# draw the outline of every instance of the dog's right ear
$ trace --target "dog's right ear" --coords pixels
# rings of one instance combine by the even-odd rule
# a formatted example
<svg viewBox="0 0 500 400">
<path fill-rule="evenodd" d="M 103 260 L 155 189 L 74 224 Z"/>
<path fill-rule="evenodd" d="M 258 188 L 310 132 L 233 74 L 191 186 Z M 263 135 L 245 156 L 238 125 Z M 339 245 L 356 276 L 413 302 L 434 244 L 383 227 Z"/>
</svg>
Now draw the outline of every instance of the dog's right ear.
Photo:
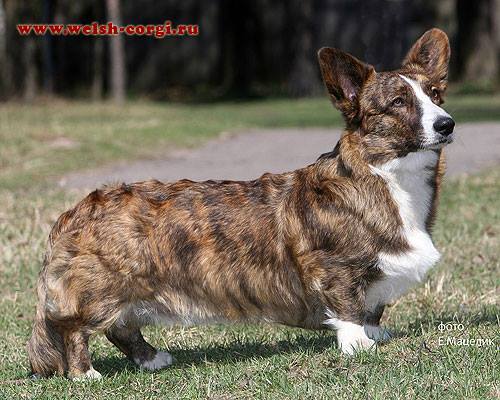
<svg viewBox="0 0 500 400">
<path fill-rule="evenodd" d="M 340 50 L 332 48 L 324 47 L 319 50 L 318 57 L 321 71 L 323 79 L 334 106 L 342 112 L 348 123 L 356 123 L 359 110 L 359 96 L 362 88 L 370 76 L 375 73 L 373 66 L 364 63 L 352 56 Z"/>
</svg>

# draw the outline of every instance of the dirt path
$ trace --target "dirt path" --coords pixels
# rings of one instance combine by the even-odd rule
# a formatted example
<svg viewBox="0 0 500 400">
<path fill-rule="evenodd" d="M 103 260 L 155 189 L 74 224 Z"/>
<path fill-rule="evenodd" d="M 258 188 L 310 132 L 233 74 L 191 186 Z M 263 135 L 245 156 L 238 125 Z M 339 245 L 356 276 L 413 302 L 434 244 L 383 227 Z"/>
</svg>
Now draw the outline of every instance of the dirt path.
<svg viewBox="0 0 500 400">
<path fill-rule="evenodd" d="M 154 178 L 164 181 L 173 181 L 183 178 L 195 180 L 218 179 L 253 179 L 265 172 L 280 172 L 292 170 L 314 162 L 319 155 L 332 149 L 339 138 L 340 129 L 285 129 L 253 130 L 223 137 L 208 142 L 200 148 L 172 152 L 163 159 L 140 161 L 116 164 L 94 170 L 72 173 L 61 178 L 60 185 L 66 188 L 94 188 L 104 183 L 117 182 L 131 182 Z M 453 176 L 465 173 L 474 173 L 483 168 L 494 165 L 500 165 L 500 123 L 470 123 L 457 126 L 457 140 L 447 148 L 448 175 Z"/>
</svg>

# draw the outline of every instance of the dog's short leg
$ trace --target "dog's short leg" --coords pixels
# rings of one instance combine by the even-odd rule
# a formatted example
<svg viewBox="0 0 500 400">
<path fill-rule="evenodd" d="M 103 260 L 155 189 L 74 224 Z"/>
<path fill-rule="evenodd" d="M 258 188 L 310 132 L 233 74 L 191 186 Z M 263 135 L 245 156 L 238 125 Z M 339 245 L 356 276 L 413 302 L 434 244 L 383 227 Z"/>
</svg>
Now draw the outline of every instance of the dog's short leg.
<svg viewBox="0 0 500 400">
<path fill-rule="evenodd" d="M 364 324 L 364 330 L 368 337 L 378 342 L 384 342 L 390 340 L 391 336 L 390 332 L 386 329 L 380 326 L 380 320 L 383 314 L 384 310 L 384 306 L 377 306 L 373 312 L 368 312 L 365 317 Z"/>
<path fill-rule="evenodd" d="M 380 326 L 370 325 L 364 325 L 364 329 L 367 336 L 377 342 L 385 342 L 389 341 L 392 337 L 391 333 L 385 328 Z"/>
<path fill-rule="evenodd" d="M 68 377 L 73 380 L 101 379 L 102 377 L 100 373 L 93 369 L 88 348 L 88 340 L 89 336 L 79 331 L 70 331 L 63 334 L 68 367 Z"/>
<path fill-rule="evenodd" d="M 146 342 L 141 333 L 139 328 L 135 327 L 121 327 L 114 325 L 106 332 L 106 337 L 132 361 L 140 367 L 150 370 L 157 370 L 168 366 L 172 364 L 173 360 L 172 356 L 167 352 L 157 350 L 152 346 Z"/>
<path fill-rule="evenodd" d="M 376 345 L 376 341 L 367 334 L 366 328 L 366 317 L 364 307 L 364 298 L 360 292 L 358 296 L 349 296 L 341 297 L 333 291 L 328 302 L 336 306 L 336 310 L 327 309 L 326 314 L 328 318 L 324 322 L 324 324 L 337 331 L 337 340 L 338 346 L 343 353 L 351 355 L 359 351 L 375 349 Z M 342 301 L 335 304 L 332 300 L 339 300 L 340 298 Z"/>
<path fill-rule="evenodd" d="M 353 275 L 349 267 L 335 262 L 337 256 L 333 253 L 321 250 L 317 250 L 302 255 L 298 260 L 304 272 L 306 287 L 313 291 L 318 291 L 325 307 L 326 319 L 322 322 L 325 326 L 337 331 L 337 343 L 342 352 L 348 354 L 353 354 L 357 351 L 370 349 L 375 347 L 375 341 L 369 338 L 364 330 L 365 306 L 365 292 L 358 289 L 360 284 Z M 320 278 L 325 276 L 329 276 L 328 285 Z"/>
<path fill-rule="evenodd" d="M 333 313 L 329 312 L 328 314 L 329 318 L 324 323 L 324 324 L 337 331 L 337 342 L 339 347 L 343 353 L 351 355 L 362 350 L 369 350 L 375 348 L 375 341 L 368 337 L 366 333 L 363 325 L 355 322 L 340 319 L 335 317 Z"/>
</svg>

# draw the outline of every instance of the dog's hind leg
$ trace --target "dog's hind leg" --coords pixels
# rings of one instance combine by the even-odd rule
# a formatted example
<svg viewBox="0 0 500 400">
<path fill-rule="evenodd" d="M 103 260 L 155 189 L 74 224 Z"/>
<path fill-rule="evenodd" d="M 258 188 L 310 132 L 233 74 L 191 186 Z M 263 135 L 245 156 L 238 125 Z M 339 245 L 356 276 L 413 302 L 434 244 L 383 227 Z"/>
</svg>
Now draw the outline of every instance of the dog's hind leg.
<svg viewBox="0 0 500 400">
<path fill-rule="evenodd" d="M 109 282 L 116 283 L 112 276 L 97 257 L 90 255 L 75 257 L 67 252 L 68 243 L 64 244 L 54 249 L 51 260 L 44 267 L 40 276 L 38 287 L 39 302 L 32 336 L 28 344 L 28 353 L 33 374 L 37 376 L 49 376 L 54 373 L 62 374 L 67 373 L 68 378 L 76 380 L 87 379 L 97 379 L 102 376 L 93 369 L 88 348 L 88 341 L 91 334 L 104 331 L 116 320 L 119 310 L 121 287 L 112 287 Z"/>
<path fill-rule="evenodd" d="M 107 338 L 131 360 L 140 367 L 150 370 L 157 370 L 168 366 L 172 364 L 173 360 L 172 356 L 167 352 L 159 351 L 145 341 L 138 327 L 123 327 L 114 325 L 105 332 Z"/>
</svg>

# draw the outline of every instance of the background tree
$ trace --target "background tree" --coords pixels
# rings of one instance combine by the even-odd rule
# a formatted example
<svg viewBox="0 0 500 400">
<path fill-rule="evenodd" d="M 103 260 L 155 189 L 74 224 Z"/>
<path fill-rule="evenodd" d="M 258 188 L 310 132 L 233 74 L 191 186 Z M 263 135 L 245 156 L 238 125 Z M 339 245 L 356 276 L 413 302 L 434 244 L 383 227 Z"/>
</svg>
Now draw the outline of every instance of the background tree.
<svg viewBox="0 0 500 400">
<path fill-rule="evenodd" d="M 126 77 L 125 55 L 124 46 L 124 40 L 123 35 L 118 34 L 109 38 L 110 48 L 110 69 L 111 95 L 113 100 L 118 103 L 122 103 L 125 99 Z M 121 26 L 122 24 L 120 1 L 118 0 L 106 0 L 106 8 L 109 21 L 113 22 L 115 26 Z"/>
<path fill-rule="evenodd" d="M 293 96 L 308 96 L 318 91 L 319 83 L 317 72 L 317 66 L 316 57 L 317 49 L 314 48 L 314 38 L 315 12 L 313 0 L 293 0 L 288 2 L 287 7 L 288 20 L 293 21 L 293 31 L 290 38 L 291 51 L 292 55 L 290 74 L 288 78 L 288 91 Z"/>
<path fill-rule="evenodd" d="M 427 29 L 437 25 L 449 33 L 452 44 L 452 80 L 492 89 L 498 88 L 500 69 L 500 0 L 321 0 L 167 0 L 160 2 L 153 0 L 122 2 L 118 0 L 0 0 L 0 98 L 20 97 L 35 98 L 40 90 L 60 96 L 75 96 L 99 99 L 108 96 L 115 101 L 123 102 L 127 93 L 155 99 L 194 100 L 282 95 L 303 96 L 319 93 L 323 90 L 316 59 L 316 51 L 323 46 L 339 47 L 372 64 L 380 71 L 396 67 L 413 41 Z M 64 36 L 44 37 L 18 35 L 15 24 L 44 22 L 89 24 L 95 21 L 105 24 L 109 19 L 116 24 L 163 24 L 167 19 L 174 24 L 199 24 L 200 32 L 198 37 L 166 37 L 162 39 L 121 35 L 113 37 Z"/>
<path fill-rule="evenodd" d="M 47 35 L 43 37 L 43 52 L 42 50 L 43 58 L 43 84 L 44 92 L 49 95 L 53 93 L 54 87 L 54 70 L 53 47 L 53 43 L 54 39 L 52 35 Z M 43 22 L 49 24 L 54 23 L 54 0 L 43 0 Z"/>
<path fill-rule="evenodd" d="M 456 4 L 457 10 L 457 53 L 459 65 L 459 76 L 464 80 L 469 82 L 488 83 L 496 81 L 499 76 L 499 63 L 500 51 L 499 28 L 499 1 L 495 0 L 477 0 L 473 1 L 461 0 L 457 0 Z"/>
</svg>

